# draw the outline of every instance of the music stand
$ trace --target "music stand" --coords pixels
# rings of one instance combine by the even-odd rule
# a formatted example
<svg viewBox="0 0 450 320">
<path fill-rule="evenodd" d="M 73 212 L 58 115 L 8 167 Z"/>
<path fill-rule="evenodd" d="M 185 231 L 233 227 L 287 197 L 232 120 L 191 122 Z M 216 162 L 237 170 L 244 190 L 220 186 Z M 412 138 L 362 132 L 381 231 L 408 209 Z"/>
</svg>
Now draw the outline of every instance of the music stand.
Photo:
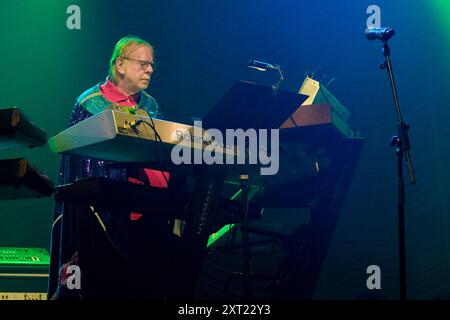
<svg viewBox="0 0 450 320">
<path fill-rule="evenodd" d="M 233 86 L 205 116 L 202 121 L 202 127 L 205 129 L 213 128 L 219 130 L 225 137 L 226 129 L 240 129 L 244 130 L 251 129 L 278 129 L 299 107 L 308 97 L 308 96 L 279 89 L 276 90 L 272 87 L 245 81 L 237 81 Z M 248 224 L 248 181 L 249 177 L 246 172 L 241 172 L 240 178 L 243 209 L 242 229 L 243 245 L 244 267 L 243 277 L 244 279 L 244 298 L 251 298 L 250 279 L 251 275 L 249 253 Z M 249 163 L 246 158 L 245 164 Z"/>
<path fill-rule="evenodd" d="M 218 102 L 202 119 L 202 125 L 204 129 L 214 128 L 223 132 L 227 129 L 236 129 L 240 128 L 246 130 L 251 128 L 256 129 L 278 129 L 295 111 L 309 96 L 279 89 L 275 91 L 272 87 L 240 80 L 236 82 L 225 94 Z"/>
</svg>

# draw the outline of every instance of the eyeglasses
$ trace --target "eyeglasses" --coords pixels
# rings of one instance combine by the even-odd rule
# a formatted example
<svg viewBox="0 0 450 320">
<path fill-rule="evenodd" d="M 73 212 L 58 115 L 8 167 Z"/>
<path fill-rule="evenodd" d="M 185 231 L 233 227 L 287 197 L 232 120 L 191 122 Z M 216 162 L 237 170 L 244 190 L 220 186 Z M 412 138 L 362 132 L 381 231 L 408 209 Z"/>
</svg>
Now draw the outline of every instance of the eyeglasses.
<svg viewBox="0 0 450 320">
<path fill-rule="evenodd" d="M 146 70 L 150 64 L 151 65 L 153 70 L 155 67 L 155 63 L 153 62 L 146 61 L 134 59 L 122 56 L 123 59 L 125 59 L 137 62 L 142 70 Z"/>
</svg>

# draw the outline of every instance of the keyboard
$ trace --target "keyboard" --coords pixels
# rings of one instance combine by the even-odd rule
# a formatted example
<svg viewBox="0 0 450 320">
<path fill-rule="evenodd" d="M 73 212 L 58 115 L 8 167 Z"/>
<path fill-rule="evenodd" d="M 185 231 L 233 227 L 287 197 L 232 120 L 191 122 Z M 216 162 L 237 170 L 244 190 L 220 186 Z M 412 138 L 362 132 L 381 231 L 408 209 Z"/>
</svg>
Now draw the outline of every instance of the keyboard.
<svg viewBox="0 0 450 320">
<path fill-rule="evenodd" d="M 31 165 L 29 161 L 24 158 L 18 158 L 14 159 L 10 159 L 0 160 L 0 200 L 9 200 L 27 198 L 33 198 L 48 197 L 53 194 L 53 184 L 49 177 L 42 173 L 32 165 Z"/>
<path fill-rule="evenodd" d="M 202 140 L 204 132 L 201 128 L 175 122 L 158 119 L 153 119 L 145 115 L 133 114 L 116 110 L 106 110 L 79 122 L 56 135 L 49 140 L 49 146 L 54 153 L 66 153 L 118 162 L 135 162 L 170 161 L 170 153 L 173 147 L 179 144 L 183 146 L 192 148 L 192 155 L 198 150 L 202 150 L 213 142 L 207 138 Z M 215 150 L 222 153 L 226 157 L 235 157 L 238 151 L 230 147 L 219 147 Z"/>
<path fill-rule="evenodd" d="M 17 107 L 0 109 L 0 150 L 8 150 L 29 147 L 29 148 L 46 145 L 47 140 L 46 132 L 29 119 L 27 115 Z"/>
<path fill-rule="evenodd" d="M 0 247 L 0 265 L 49 265 L 50 257 L 48 252 L 46 249 L 38 248 L 27 248 L 5 247 Z"/>
</svg>

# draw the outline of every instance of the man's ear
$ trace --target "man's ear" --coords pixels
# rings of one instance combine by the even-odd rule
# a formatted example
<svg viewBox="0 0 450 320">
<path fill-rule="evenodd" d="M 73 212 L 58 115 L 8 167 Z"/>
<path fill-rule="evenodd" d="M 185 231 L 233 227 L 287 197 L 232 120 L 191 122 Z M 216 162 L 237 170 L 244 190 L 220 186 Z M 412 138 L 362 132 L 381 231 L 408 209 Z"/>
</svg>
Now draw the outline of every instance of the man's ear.
<svg viewBox="0 0 450 320">
<path fill-rule="evenodd" d="M 120 58 L 115 59 L 116 69 L 118 73 L 123 75 L 125 73 L 124 66 L 124 59 Z"/>
</svg>

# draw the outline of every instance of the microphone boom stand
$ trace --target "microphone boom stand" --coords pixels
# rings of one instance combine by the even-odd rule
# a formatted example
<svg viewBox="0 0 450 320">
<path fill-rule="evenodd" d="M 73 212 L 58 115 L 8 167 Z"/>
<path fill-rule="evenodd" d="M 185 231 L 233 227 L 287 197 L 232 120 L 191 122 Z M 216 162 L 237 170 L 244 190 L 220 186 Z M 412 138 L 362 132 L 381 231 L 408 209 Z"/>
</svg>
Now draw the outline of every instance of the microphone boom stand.
<svg viewBox="0 0 450 320">
<path fill-rule="evenodd" d="M 403 175 L 403 156 L 405 158 L 409 174 L 410 184 L 414 184 L 416 182 L 414 170 L 410 156 L 410 143 L 408 134 L 409 126 L 403 121 L 395 82 L 390 57 L 390 49 L 386 39 L 385 41 L 384 39 L 382 51 L 386 60 L 379 66 L 382 70 L 386 68 L 389 75 L 391 87 L 392 88 L 398 122 L 398 134 L 392 137 L 390 145 L 395 148 L 396 152 L 398 175 L 398 226 L 399 248 L 399 264 L 400 286 L 400 300 L 407 300 L 406 272 L 406 261 L 405 228 L 405 189 Z"/>
<path fill-rule="evenodd" d="M 277 93 L 280 87 L 282 82 L 285 80 L 283 72 L 280 66 L 279 65 L 275 65 L 276 70 L 279 72 L 280 77 L 276 83 L 277 84 L 272 85 L 273 91 L 274 89 L 274 94 L 278 94 Z"/>
</svg>

